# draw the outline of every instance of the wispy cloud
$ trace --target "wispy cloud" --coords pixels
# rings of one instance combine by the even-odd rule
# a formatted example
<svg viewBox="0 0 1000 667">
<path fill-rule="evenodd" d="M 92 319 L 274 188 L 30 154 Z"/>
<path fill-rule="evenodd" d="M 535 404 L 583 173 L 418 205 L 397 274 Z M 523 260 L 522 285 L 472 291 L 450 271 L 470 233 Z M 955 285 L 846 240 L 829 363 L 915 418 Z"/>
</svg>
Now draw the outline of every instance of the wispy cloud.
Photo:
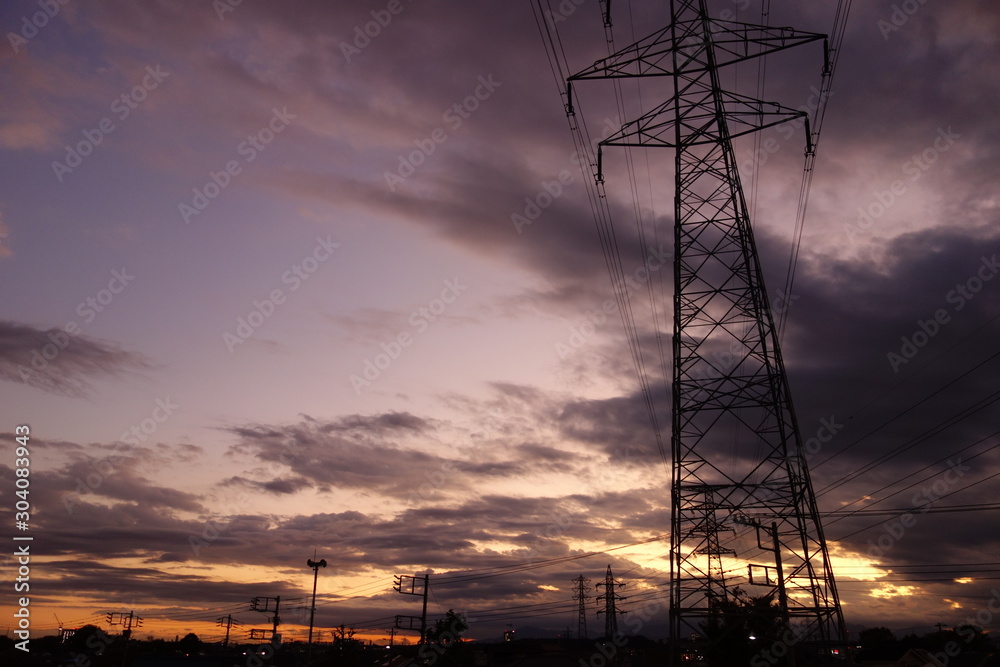
<svg viewBox="0 0 1000 667">
<path fill-rule="evenodd" d="M 88 395 L 93 389 L 92 381 L 102 377 L 116 377 L 128 372 L 144 371 L 153 368 L 152 362 L 141 354 L 125 350 L 115 344 L 80 335 L 71 335 L 60 329 L 43 330 L 28 325 L 0 320 L 0 380 L 23 383 L 49 393 L 80 397 Z"/>
</svg>

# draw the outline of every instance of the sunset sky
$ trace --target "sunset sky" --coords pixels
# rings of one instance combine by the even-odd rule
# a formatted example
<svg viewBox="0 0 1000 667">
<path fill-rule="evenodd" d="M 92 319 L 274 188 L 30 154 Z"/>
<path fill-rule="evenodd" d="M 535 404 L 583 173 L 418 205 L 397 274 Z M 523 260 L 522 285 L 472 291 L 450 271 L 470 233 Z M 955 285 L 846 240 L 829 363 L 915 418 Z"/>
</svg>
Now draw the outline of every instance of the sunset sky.
<svg viewBox="0 0 1000 667">
<path fill-rule="evenodd" d="M 430 615 L 467 612 L 474 638 L 496 639 L 508 624 L 560 630 L 577 627 L 571 580 L 583 573 L 596 583 L 611 563 L 645 635 L 665 635 L 670 476 L 658 452 L 612 293 L 581 169 L 530 1 L 437 0 L 64 2 L 50 18 L 36 1 L 13 0 L 0 7 L 0 388 L 0 524 L 14 537 L 15 426 L 31 428 L 31 611 L 37 634 L 134 610 L 152 635 L 222 637 L 215 619 L 231 613 L 251 627 L 267 627 L 265 615 L 247 610 L 251 597 L 281 595 L 288 637 L 303 637 L 314 553 L 330 565 L 319 574 L 317 626 L 355 625 L 383 637 L 395 614 L 419 614 L 419 600 L 392 592 L 393 576 L 431 572 Z M 817 443 L 810 461 L 821 513 L 867 509 L 824 519 L 849 628 L 885 625 L 902 634 L 968 621 L 1000 633 L 988 603 L 1000 588 L 999 480 L 1000 156 L 1000 12 L 991 0 L 907 2 L 854 2 L 827 110 L 792 293 L 782 298 L 802 169 L 804 131 L 772 128 L 756 160 L 749 140 L 736 145 L 771 301 L 789 304 L 783 351 L 803 437 Z M 647 266 L 655 293 L 671 293 L 673 155 L 667 148 L 632 152 L 638 170 L 632 187 L 620 148 L 605 154 L 606 186 L 626 269 Z M 814 43 L 768 58 L 764 98 L 812 111 L 820 82 L 823 46 Z M 663 102 L 666 80 L 623 84 L 624 117 L 606 81 L 581 84 L 579 113 L 597 137 Z M 599 0 L 552 1 L 549 26 L 558 29 L 570 66 L 579 71 L 607 53 Z M 615 44 L 621 48 L 666 23 L 669 2 L 613 3 Z M 829 33 L 837 2 L 772 2 L 770 24 Z M 712 0 L 712 12 L 759 22 L 761 0 Z M 634 211 L 661 234 L 650 257 L 639 252 Z M 725 83 L 754 94 L 756 63 L 727 70 Z M 670 424 L 667 392 L 657 393 L 659 423 Z M 0 604 L 9 620 L 15 598 L 6 582 Z M 648 305 L 642 301 L 641 333 L 653 340 Z M 2 572 L 12 582 L 17 564 L 8 554 Z M 611 549 L 595 557 L 541 563 Z M 592 614 L 591 636 L 604 627 Z"/>
</svg>

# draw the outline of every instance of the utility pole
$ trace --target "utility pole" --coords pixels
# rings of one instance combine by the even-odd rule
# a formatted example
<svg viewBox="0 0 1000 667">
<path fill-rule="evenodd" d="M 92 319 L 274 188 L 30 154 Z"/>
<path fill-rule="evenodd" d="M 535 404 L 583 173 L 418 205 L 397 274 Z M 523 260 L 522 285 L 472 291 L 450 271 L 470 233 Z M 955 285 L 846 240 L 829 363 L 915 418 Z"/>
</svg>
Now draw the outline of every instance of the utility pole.
<svg viewBox="0 0 1000 667">
<path fill-rule="evenodd" d="M 226 628 L 226 633 L 223 645 L 224 648 L 228 646 L 231 628 L 243 624 L 239 621 L 233 618 L 231 614 L 218 619 L 218 626 Z"/>
<path fill-rule="evenodd" d="M 275 605 L 273 617 L 272 644 L 278 643 L 278 628 L 280 621 L 279 616 L 280 596 L 275 596 Z"/>
<path fill-rule="evenodd" d="M 578 578 L 572 580 L 576 585 L 573 591 L 577 594 L 578 604 L 578 621 L 577 638 L 588 639 L 586 605 L 586 593 L 591 589 L 587 585 L 592 581 L 581 574 Z"/>
<path fill-rule="evenodd" d="M 670 637 L 673 644 L 671 664 L 680 665 L 686 650 L 711 656 L 726 654 L 725 633 L 703 633 L 706 626 L 725 626 L 725 609 L 740 602 L 722 564 L 725 557 L 752 560 L 757 553 L 777 549 L 784 561 L 785 613 L 801 622 L 799 648 L 821 655 L 827 665 L 846 649 L 846 628 L 778 340 L 732 139 L 786 123 L 805 127 L 806 159 L 815 152 L 807 113 L 723 89 L 722 81 L 733 65 L 809 43 L 828 43 L 825 34 L 712 19 L 705 0 L 669 0 L 669 24 L 568 78 L 566 108 L 574 128 L 573 87 L 583 80 L 661 77 L 673 84 L 663 101 L 598 144 L 596 185 L 600 200 L 605 198 L 601 151 L 608 146 L 671 148 L 674 160 L 673 367 L 670 381 L 672 430 Z M 736 533 L 729 523 L 747 509 L 773 525 L 772 544 L 762 548 Z M 828 46 L 824 71 L 830 68 Z"/>
<path fill-rule="evenodd" d="M 137 628 L 141 626 L 144 619 L 136 615 L 131 610 L 127 615 L 122 612 L 107 612 L 106 617 L 109 625 L 123 625 L 122 636 L 124 640 L 123 653 L 123 667 L 126 665 L 128 645 L 128 641 L 131 635 L 133 627 Z"/>
<path fill-rule="evenodd" d="M 426 620 L 427 616 L 427 610 L 429 586 L 429 574 L 425 573 L 424 578 L 421 621 L 421 643 L 426 642 L 427 624 Z"/>
<path fill-rule="evenodd" d="M 278 633 L 278 627 L 280 623 L 279 608 L 280 610 L 280 595 L 273 598 L 269 597 L 256 597 L 251 600 L 250 610 L 268 614 L 273 614 L 272 631 L 271 644 L 277 646 L 280 642 L 280 637 Z"/>
<path fill-rule="evenodd" d="M 598 604 L 603 600 L 605 604 L 604 610 L 598 610 L 598 615 L 605 614 L 605 641 L 614 641 L 618 634 L 617 616 L 628 612 L 617 609 L 617 601 L 623 601 L 628 598 L 618 595 L 615 591 L 616 587 L 621 588 L 626 584 L 616 582 L 613 575 L 611 566 L 609 563 L 604 582 L 597 583 L 596 587 L 605 589 L 605 593 L 596 597 Z"/>
<path fill-rule="evenodd" d="M 779 602 L 778 614 L 782 617 L 783 630 L 787 632 L 792 631 L 788 606 L 788 600 L 783 567 L 783 561 L 777 523 L 773 521 L 769 527 L 764 526 L 759 520 L 742 514 L 735 514 L 734 523 L 756 527 L 758 548 L 763 549 L 770 548 L 773 552 L 775 566 L 748 564 L 748 579 L 751 584 L 771 587 L 777 590 Z M 795 650 L 789 650 L 785 657 L 786 667 L 796 667 Z M 762 543 L 760 535 L 761 530 L 766 530 L 770 538 L 770 545 Z M 775 572 L 775 583 L 772 582 L 769 572 L 772 568 Z M 754 573 L 763 570 L 764 575 L 763 579 L 757 577 Z"/>
<path fill-rule="evenodd" d="M 316 561 L 307 558 L 307 566 L 314 569 L 314 581 L 312 597 L 312 602 L 310 610 L 310 619 L 307 649 L 307 664 L 311 663 L 312 642 L 314 623 L 314 618 L 316 603 L 315 605 L 318 576 L 318 571 L 320 567 L 326 567 L 327 563 L 324 559 Z"/>
<path fill-rule="evenodd" d="M 127 614 L 120 612 L 107 612 L 106 617 L 108 624 L 113 626 L 118 625 L 123 626 L 122 637 L 126 639 L 130 638 L 133 627 L 137 628 L 141 626 L 144 619 L 134 614 L 134 611 L 131 611 Z"/>
<path fill-rule="evenodd" d="M 420 633 L 419 645 L 425 643 L 427 628 L 426 620 L 429 585 L 429 573 L 420 577 L 416 575 L 394 575 L 394 590 L 402 594 L 422 597 L 422 613 L 420 617 L 396 615 L 395 628 L 406 629 L 413 629 L 413 622 L 419 619 L 420 623 L 419 629 Z M 418 587 L 417 581 L 422 581 L 422 587 Z M 403 624 L 404 620 L 408 622 L 407 626 Z"/>
</svg>

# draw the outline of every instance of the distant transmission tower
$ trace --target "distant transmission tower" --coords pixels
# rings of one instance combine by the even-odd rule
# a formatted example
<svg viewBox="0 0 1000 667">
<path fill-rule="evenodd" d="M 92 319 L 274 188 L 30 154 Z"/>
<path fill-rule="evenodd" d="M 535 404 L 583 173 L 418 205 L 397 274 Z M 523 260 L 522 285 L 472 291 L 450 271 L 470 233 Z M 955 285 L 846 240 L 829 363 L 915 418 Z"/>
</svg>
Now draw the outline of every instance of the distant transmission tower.
<svg viewBox="0 0 1000 667">
<path fill-rule="evenodd" d="M 613 575 L 611 566 L 609 563 L 604 582 L 597 583 L 596 588 L 604 587 L 605 593 L 596 597 L 597 602 L 605 601 L 605 609 L 598 611 L 598 615 L 605 614 L 605 641 L 612 641 L 618 634 L 617 616 L 628 612 L 617 609 L 617 602 L 628 599 L 615 593 L 616 587 L 624 587 L 626 584 L 616 582 Z"/>
<path fill-rule="evenodd" d="M 574 591 L 577 595 L 578 603 L 578 623 L 577 638 L 588 639 L 586 604 L 587 597 L 586 594 L 590 589 L 588 585 L 591 580 L 581 575 L 572 581 L 576 584 Z"/>
<path fill-rule="evenodd" d="M 747 596 L 774 600 L 757 614 L 771 615 L 770 636 L 757 638 L 759 648 L 782 648 L 782 662 L 794 666 L 797 653 L 832 662 L 834 651 L 843 655 L 844 629 L 842 613 L 794 411 L 731 140 L 790 120 L 806 124 L 807 155 L 813 152 L 807 114 L 722 89 L 719 71 L 726 66 L 822 39 L 826 36 L 794 30 L 710 19 L 705 0 L 670 0 L 670 24 L 569 78 L 567 113 L 573 114 L 572 85 L 584 79 L 666 77 L 673 82 L 671 97 L 599 144 L 605 146 L 669 147 L 675 150 L 672 424 L 671 627 L 674 663 L 679 664 L 684 653 L 709 656 L 709 665 L 739 664 L 717 656 L 743 642 L 747 653 L 755 651 L 744 628 L 734 618 L 748 618 Z"/>
</svg>

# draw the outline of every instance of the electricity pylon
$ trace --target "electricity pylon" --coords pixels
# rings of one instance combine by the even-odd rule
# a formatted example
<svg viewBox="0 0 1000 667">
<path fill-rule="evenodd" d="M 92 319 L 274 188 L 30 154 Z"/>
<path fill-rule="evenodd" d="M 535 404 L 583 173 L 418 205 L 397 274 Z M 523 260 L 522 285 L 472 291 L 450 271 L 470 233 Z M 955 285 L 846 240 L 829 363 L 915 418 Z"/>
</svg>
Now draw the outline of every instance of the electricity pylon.
<svg viewBox="0 0 1000 667">
<path fill-rule="evenodd" d="M 599 604 L 602 600 L 606 607 L 602 610 L 598 610 L 598 615 L 605 614 L 605 642 L 612 642 L 619 634 L 618 630 L 617 617 L 628 612 L 617 609 L 617 602 L 628 599 L 616 593 L 616 588 L 625 587 L 623 583 L 616 582 L 613 575 L 611 566 L 609 563 L 604 581 L 596 584 L 597 588 L 603 587 L 606 591 L 601 595 L 597 596 L 596 600 Z"/>
<path fill-rule="evenodd" d="M 790 121 L 806 124 L 806 152 L 812 152 L 807 114 L 722 89 L 719 70 L 729 65 L 826 38 L 822 34 L 710 19 L 705 0 L 670 0 L 670 24 L 569 78 L 568 113 L 573 114 L 572 85 L 586 79 L 666 77 L 674 83 L 671 97 L 599 144 L 598 182 L 603 148 L 608 146 L 667 147 L 675 150 L 673 343 L 670 626 L 676 665 L 683 650 L 710 656 L 714 646 L 734 639 L 708 629 L 732 626 L 732 609 L 745 599 L 735 585 L 764 586 L 753 595 L 776 598 L 777 606 L 766 611 L 780 627 L 769 640 L 785 663 L 793 666 L 798 650 L 831 661 L 846 637 L 838 595 L 793 407 L 732 144 L 734 138 Z M 732 571 L 749 571 L 749 576 L 733 577 Z M 753 560 L 767 558 L 768 565 L 753 565 Z"/>
<path fill-rule="evenodd" d="M 590 589 L 588 585 L 591 579 L 585 577 L 581 574 L 578 578 L 572 580 L 576 585 L 573 591 L 577 594 L 578 604 L 578 621 L 577 638 L 588 639 L 586 604 L 587 597 L 586 594 Z"/>
</svg>

